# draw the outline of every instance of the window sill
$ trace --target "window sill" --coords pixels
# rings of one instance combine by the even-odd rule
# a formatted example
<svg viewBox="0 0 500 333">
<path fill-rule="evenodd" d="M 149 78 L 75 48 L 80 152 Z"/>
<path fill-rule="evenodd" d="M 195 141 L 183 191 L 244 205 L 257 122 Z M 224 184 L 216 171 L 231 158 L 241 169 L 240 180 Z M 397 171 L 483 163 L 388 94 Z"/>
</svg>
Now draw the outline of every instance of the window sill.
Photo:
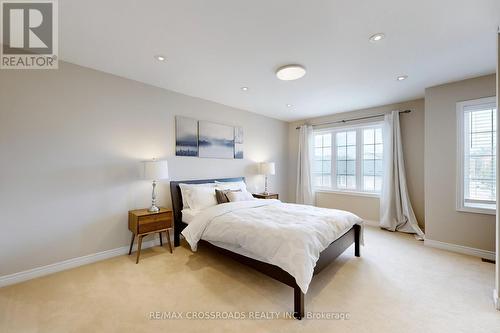
<svg viewBox="0 0 500 333">
<path fill-rule="evenodd" d="M 463 207 L 459 207 L 458 206 L 457 211 L 461 212 L 474 213 L 479 214 L 496 215 L 496 209 L 489 208 L 475 207 L 470 206 L 467 206 Z"/>
<path fill-rule="evenodd" d="M 376 193 L 364 192 L 355 191 L 339 190 L 320 188 L 316 188 L 312 190 L 315 192 L 324 193 L 328 193 L 344 195 L 357 196 L 365 197 L 378 198 L 380 197 L 380 194 Z"/>
</svg>

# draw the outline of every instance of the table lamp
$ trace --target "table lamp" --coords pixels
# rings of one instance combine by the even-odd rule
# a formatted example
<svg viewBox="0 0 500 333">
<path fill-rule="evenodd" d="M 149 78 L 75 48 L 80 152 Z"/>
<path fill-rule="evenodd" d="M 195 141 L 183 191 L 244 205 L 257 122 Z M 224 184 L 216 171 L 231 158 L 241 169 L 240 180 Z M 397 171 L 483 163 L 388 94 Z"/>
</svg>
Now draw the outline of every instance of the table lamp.
<svg viewBox="0 0 500 333">
<path fill-rule="evenodd" d="M 151 161 L 143 161 L 142 164 L 143 164 L 142 177 L 143 179 L 152 181 L 152 206 L 147 210 L 150 212 L 159 212 L 160 209 L 156 206 L 156 195 L 155 190 L 157 181 L 168 178 L 168 165 L 166 160 L 157 160 L 155 159 Z"/>
<path fill-rule="evenodd" d="M 260 163 L 260 174 L 265 175 L 265 187 L 264 194 L 267 195 L 269 194 L 268 189 L 268 176 L 271 175 L 275 175 L 275 163 L 273 162 L 262 162 L 264 163 Z"/>
</svg>

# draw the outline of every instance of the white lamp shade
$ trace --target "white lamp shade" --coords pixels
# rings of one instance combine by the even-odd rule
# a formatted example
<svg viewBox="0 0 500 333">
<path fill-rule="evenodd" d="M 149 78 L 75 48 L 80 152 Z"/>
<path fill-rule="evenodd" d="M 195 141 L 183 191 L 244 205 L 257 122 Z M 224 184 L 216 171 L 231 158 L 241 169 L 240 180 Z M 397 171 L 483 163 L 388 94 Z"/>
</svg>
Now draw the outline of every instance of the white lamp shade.
<svg viewBox="0 0 500 333">
<path fill-rule="evenodd" d="M 160 180 L 168 178 L 168 165 L 166 160 L 154 160 L 150 161 L 142 161 L 143 167 L 142 174 L 142 178 L 146 180 Z"/>
<path fill-rule="evenodd" d="M 275 163 L 273 162 L 263 162 L 265 163 L 260 163 L 260 173 L 264 175 L 275 175 Z"/>
</svg>

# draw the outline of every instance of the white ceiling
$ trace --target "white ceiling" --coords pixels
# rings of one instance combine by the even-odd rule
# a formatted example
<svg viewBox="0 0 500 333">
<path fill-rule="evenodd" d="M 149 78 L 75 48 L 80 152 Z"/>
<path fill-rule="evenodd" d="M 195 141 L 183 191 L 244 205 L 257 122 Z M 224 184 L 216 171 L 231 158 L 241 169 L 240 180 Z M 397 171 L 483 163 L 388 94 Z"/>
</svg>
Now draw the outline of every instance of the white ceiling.
<svg viewBox="0 0 500 333">
<path fill-rule="evenodd" d="M 63 60 L 168 89 L 288 121 L 403 101 L 423 97 L 425 87 L 495 72 L 497 27 L 500 23 L 500 0 L 424 0 L 412 1 L 390 0 L 238 0 L 135 0 L 59 0 L 60 22 L 60 55 Z M 296 81 L 279 81 L 274 74 L 276 68 L 289 63 L 303 64 L 308 71 L 305 77 Z M 386 33 L 386 38 L 378 43 L 369 43 L 369 36 L 378 32 Z M 164 54 L 168 60 L 164 63 L 156 61 L 153 55 Z M 397 82 L 395 77 L 401 74 L 410 76 L 406 81 Z M 250 87 L 246 93 L 240 90 L 241 86 Z"/>
</svg>

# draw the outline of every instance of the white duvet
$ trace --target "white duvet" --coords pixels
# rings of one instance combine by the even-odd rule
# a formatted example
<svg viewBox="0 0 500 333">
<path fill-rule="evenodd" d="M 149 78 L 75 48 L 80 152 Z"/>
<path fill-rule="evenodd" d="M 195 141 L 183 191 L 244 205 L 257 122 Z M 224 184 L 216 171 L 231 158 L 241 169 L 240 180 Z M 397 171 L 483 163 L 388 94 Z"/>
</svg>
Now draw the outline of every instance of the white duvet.
<svg viewBox="0 0 500 333">
<path fill-rule="evenodd" d="M 313 275 L 314 268 L 321 252 L 335 240 L 340 237 L 355 224 L 362 224 L 362 219 L 352 213 L 344 211 L 310 206 L 284 203 L 278 200 L 253 200 L 221 204 L 204 209 L 194 217 L 182 233 L 193 251 L 197 251 L 197 243 L 201 239 L 211 242 L 224 243 L 239 247 L 246 252 L 251 253 L 281 268 L 293 276 L 301 290 L 306 294 Z"/>
</svg>

